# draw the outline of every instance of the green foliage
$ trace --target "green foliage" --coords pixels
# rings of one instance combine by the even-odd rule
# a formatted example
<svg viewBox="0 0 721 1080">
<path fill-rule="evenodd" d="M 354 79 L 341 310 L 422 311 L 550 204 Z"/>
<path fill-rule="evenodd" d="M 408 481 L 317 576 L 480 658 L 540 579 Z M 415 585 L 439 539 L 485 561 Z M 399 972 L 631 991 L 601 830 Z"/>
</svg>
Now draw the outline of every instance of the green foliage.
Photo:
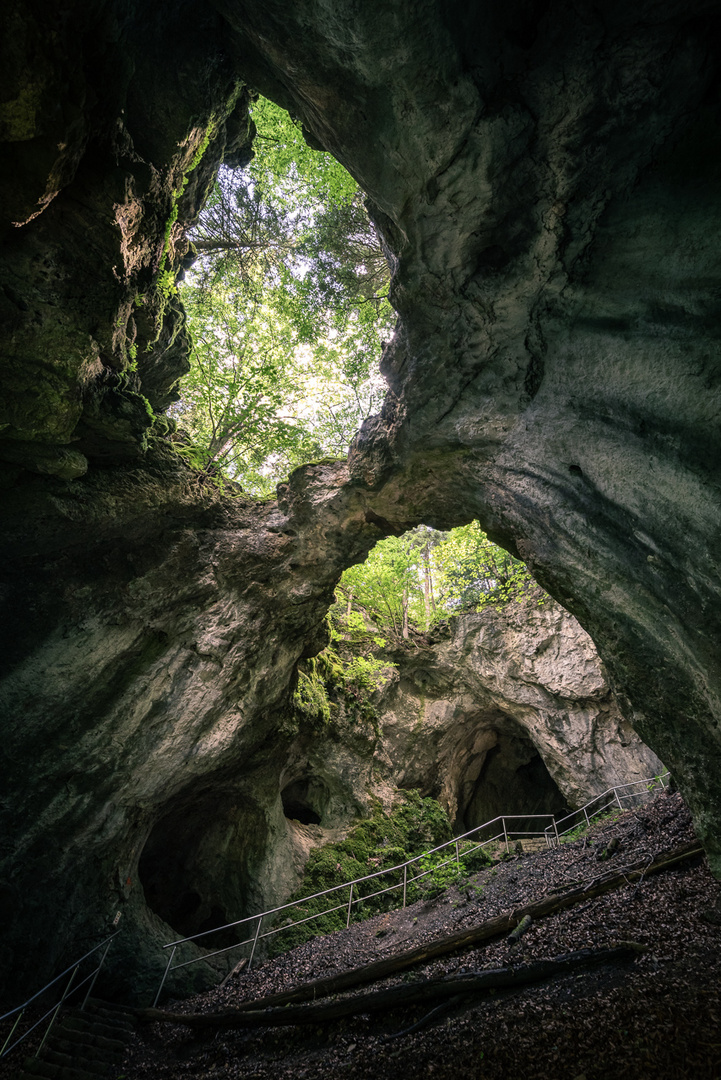
<svg viewBox="0 0 721 1080">
<path fill-rule="evenodd" d="M 177 287 L 175 283 L 175 273 L 170 269 L 163 269 L 164 262 L 155 279 L 155 286 L 157 290 L 162 296 L 167 297 L 177 294 Z"/>
<path fill-rule="evenodd" d="M 336 204 L 352 201 L 358 189 L 356 183 L 331 155 L 312 150 L 305 140 L 300 122 L 291 118 L 288 113 L 267 99 L 259 97 L 252 107 L 252 117 L 257 129 L 254 147 L 257 160 L 254 164 L 253 176 L 270 184 L 277 190 L 279 199 L 286 200 L 289 208 L 295 208 L 299 197 L 304 201 L 331 201 Z"/>
<path fill-rule="evenodd" d="M 356 688 L 360 692 L 371 693 L 382 686 L 387 679 L 388 663 L 372 656 L 359 655 L 354 657 L 345 664 L 344 677 L 347 686 Z"/>
<path fill-rule="evenodd" d="M 387 679 L 394 665 L 375 657 L 359 654 L 343 657 L 335 648 L 329 647 L 322 651 L 318 656 L 299 665 L 296 687 L 292 697 L 292 715 L 283 727 L 286 734 L 295 734 L 302 730 L 320 731 L 330 726 L 332 732 L 337 735 L 344 721 L 352 726 L 359 723 L 369 723 L 377 738 L 380 734 L 378 717 L 370 697 Z"/>
<path fill-rule="evenodd" d="M 334 609 L 334 620 L 352 637 L 379 635 L 378 631 L 399 642 L 413 630 L 428 630 L 435 622 L 461 612 L 522 599 L 537 588 L 525 565 L 491 542 L 474 522 L 445 534 L 422 525 L 400 537 L 389 537 L 375 545 L 365 563 L 349 568 L 343 575 L 337 591 L 339 600 Z"/>
<path fill-rule="evenodd" d="M 409 876 L 424 875 L 419 882 L 414 882 L 409 892 L 410 899 L 435 897 L 453 885 L 463 885 L 469 874 L 481 870 L 489 864 L 490 858 L 484 849 L 478 847 L 473 841 L 460 841 L 457 860 L 454 847 L 424 855 L 418 862 L 415 869 L 409 868 Z"/>
<path fill-rule="evenodd" d="M 440 804 L 429 798 L 422 798 L 417 791 L 408 791 L 388 815 L 377 803 L 371 817 L 362 821 L 352 829 L 343 841 L 325 845 L 311 852 L 302 882 L 290 900 L 300 899 L 377 871 L 395 866 L 418 854 L 451 838 L 450 823 Z M 291 910 L 288 917 L 291 923 L 296 923 L 312 914 L 325 912 L 334 907 L 340 908 L 308 923 L 287 929 L 270 939 L 271 956 L 300 944 L 312 937 L 346 927 L 348 889 L 338 893 L 308 901 Z M 353 906 L 351 921 L 360 921 L 380 912 L 392 909 L 398 905 L 399 891 L 372 898 Z M 354 896 L 366 897 L 389 885 L 399 883 L 398 871 L 394 874 L 382 875 L 354 887 Z"/>
<path fill-rule="evenodd" d="M 446 611 L 478 610 L 489 605 L 506 603 L 510 600 L 520 599 L 537 587 L 524 564 L 490 541 L 476 521 L 451 531 L 434 550 L 435 564 L 437 568 L 439 598 Z"/>
<path fill-rule="evenodd" d="M 618 810 L 611 810 L 593 817 L 589 824 L 584 820 L 578 825 L 560 837 L 560 843 L 572 843 L 586 835 L 590 832 L 597 826 L 610 824 L 618 820 L 621 812 Z"/>
<path fill-rule="evenodd" d="M 363 564 L 351 567 L 344 574 L 339 587 L 340 594 L 360 607 L 374 625 L 395 639 L 401 639 L 404 629 L 404 611 L 408 612 L 408 618 L 417 625 L 425 622 L 424 562 L 428 559 L 428 548 L 442 535 L 422 526 L 399 537 L 391 536 L 375 545 Z"/>
<path fill-rule="evenodd" d="M 296 688 L 292 699 L 294 713 L 301 724 L 307 724 L 316 729 L 321 728 L 330 722 L 331 715 L 330 702 L 325 684 L 318 672 L 312 660 L 309 672 L 299 671 Z"/>
<path fill-rule="evenodd" d="M 193 239 L 200 258 L 181 290 L 193 343 L 191 370 L 181 384 L 181 399 L 172 410 L 194 450 L 192 461 L 206 473 L 222 472 L 238 480 L 247 490 L 265 496 L 297 465 L 330 456 L 343 456 L 361 421 L 379 408 L 385 388 L 377 369 L 383 335 L 389 335 L 394 318 L 387 299 L 388 267 L 355 183 L 332 157 L 312 151 L 304 142 L 300 126 L 276 106 L 260 98 L 252 113 L 258 129 L 253 162 L 241 173 L 223 170 Z"/>
</svg>

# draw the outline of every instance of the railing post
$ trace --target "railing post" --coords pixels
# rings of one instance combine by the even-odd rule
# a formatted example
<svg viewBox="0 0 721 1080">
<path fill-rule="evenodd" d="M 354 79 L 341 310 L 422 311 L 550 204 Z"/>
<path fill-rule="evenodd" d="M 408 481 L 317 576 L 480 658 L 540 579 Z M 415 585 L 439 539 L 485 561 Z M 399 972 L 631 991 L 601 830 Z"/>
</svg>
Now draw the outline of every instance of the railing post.
<svg viewBox="0 0 721 1080">
<path fill-rule="evenodd" d="M 347 929 L 350 924 L 351 910 L 353 898 L 353 882 L 350 885 L 349 899 L 347 911 Z"/>
<path fill-rule="evenodd" d="M 556 821 L 555 816 L 553 822 L 556 840 L 556 845 L 560 847 L 560 839 L 558 831 L 557 821 Z"/>
<path fill-rule="evenodd" d="M 156 1007 L 162 990 L 171 966 L 177 947 L 174 945 L 168 959 L 167 965 L 153 1003 L 153 1007 Z"/>
<path fill-rule="evenodd" d="M 590 826 L 590 820 L 585 806 L 584 805 L 583 810 L 583 811 L 587 826 Z"/>
<path fill-rule="evenodd" d="M 35 1056 L 39 1056 L 60 1009 L 67 997 L 80 965 L 76 965 L 71 975 L 65 990 L 60 1001 L 54 1011 L 49 1024 L 44 1034 Z"/>
<path fill-rule="evenodd" d="M 507 832 L 506 823 L 505 817 L 502 818 L 503 826 L 504 836 L 506 851 L 506 853 L 509 853 L 509 841 Z"/>
<path fill-rule="evenodd" d="M 248 964 L 247 970 L 250 971 L 252 964 L 257 943 L 259 936 L 261 926 L 263 919 L 263 913 L 259 917 L 255 935 Z"/>
<path fill-rule="evenodd" d="M 1 1059 L 21 1020 L 24 1013 L 24 1009 L 20 1011 L 20 1012 L 15 1022 L 0 1051 L 0 1059 Z"/>
<path fill-rule="evenodd" d="M 407 864 L 404 864 L 403 873 L 403 908 L 407 907 L 406 906 L 407 886 Z"/>
<path fill-rule="evenodd" d="M 620 810 L 623 811 L 623 807 L 619 796 L 617 788 L 614 787 L 614 795 L 616 799 L 616 801 Z"/>
<path fill-rule="evenodd" d="M 459 865 L 459 843 L 457 839 L 455 843 L 456 859 L 457 865 Z"/>
<path fill-rule="evenodd" d="M 86 1005 L 89 999 L 100 971 L 104 962 L 112 940 L 111 938 L 107 943 L 88 989 L 81 1006 L 80 1011 L 84 1011 Z"/>
</svg>

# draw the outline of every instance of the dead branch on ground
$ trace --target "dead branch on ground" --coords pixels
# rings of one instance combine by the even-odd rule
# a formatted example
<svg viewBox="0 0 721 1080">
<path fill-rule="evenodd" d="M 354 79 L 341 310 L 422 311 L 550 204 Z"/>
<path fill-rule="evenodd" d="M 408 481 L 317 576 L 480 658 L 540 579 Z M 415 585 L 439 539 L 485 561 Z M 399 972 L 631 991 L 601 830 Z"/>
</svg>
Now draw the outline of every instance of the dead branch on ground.
<svg viewBox="0 0 721 1080">
<path fill-rule="evenodd" d="M 155 1009 L 144 1010 L 141 1015 L 144 1020 L 177 1024 L 196 1029 L 224 1029 L 323 1023 L 349 1016 L 405 1007 L 430 1000 L 455 999 L 493 990 L 511 990 L 553 978 L 583 968 L 633 959 L 644 948 L 634 943 L 625 943 L 611 948 L 581 950 L 552 959 L 541 960 L 527 964 L 426 980 L 318 1004 L 247 1010 L 240 1008 L 214 1013 L 173 1013 Z"/>
</svg>

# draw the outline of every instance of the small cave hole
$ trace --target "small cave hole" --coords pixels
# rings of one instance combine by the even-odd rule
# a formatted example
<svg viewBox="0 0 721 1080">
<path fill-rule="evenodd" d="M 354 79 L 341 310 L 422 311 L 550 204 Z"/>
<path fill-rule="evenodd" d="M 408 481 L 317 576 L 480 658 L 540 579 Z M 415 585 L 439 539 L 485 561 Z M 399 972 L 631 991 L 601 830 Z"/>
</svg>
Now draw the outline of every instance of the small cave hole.
<svg viewBox="0 0 721 1080">
<path fill-rule="evenodd" d="M 305 825 L 320 825 L 322 821 L 322 807 L 319 807 L 319 803 L 313 782 L 307 779 L 295 780 L 282 789 L 281 796 L 284 816 L 288 819 L 297 821 Z"/>
<path fill-rule="evenodd" d="M 489 821 L 500 815 L 547 814 L 559 815 L 567 812 L 566 802 L 539 753 L 528 739 L 499 732 L 498 743 L 489 751 L 463 816 L 465 827 L 470 829 Z M 539 822 L 518 820 L 514 826 L 521 830 L 539 828 Z"/>
</svg>

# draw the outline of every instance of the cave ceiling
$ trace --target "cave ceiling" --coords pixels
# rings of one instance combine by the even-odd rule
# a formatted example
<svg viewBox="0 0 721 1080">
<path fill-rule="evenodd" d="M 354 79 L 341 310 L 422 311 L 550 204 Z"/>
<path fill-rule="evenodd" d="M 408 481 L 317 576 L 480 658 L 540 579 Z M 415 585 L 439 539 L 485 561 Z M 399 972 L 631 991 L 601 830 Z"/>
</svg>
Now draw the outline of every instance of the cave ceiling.
<svg viewBox="0 0 721 1080">
<path fill-rule="evenodd" d="M 338 574 L 383 535 L 422 522 L 446 528 L 478 518 L 590 632 L 637 731 L 677 776 L 717 874 L 721 872 L 720 579 L 720 245 L 719 4 L 696 0 L 464 3 L 327 0 L 46 4 L 5 4 L 0 39 L 0 208 L 3 214 L 0 277 L 0 453 L 4 586 L 2 701 L 6 903 L 32 963 L 48 945 L 35 931 L 48 910 L 29 882 L 52 880 L 69 928 L 111 907 L 168 800 L 199 799 L 245 763 L 271 760 L 276 720 L 298 659 L 323 646 L 323 620 Z M 380 361 L 389 389 L 383 412 L 360 430 L 346 462 L 305 466 L 268 503 L 222 497 L 197 481 L 167 445 L 162 417 L 187 366 L 188 344 L 180 302 L 157 283 L 188 260 L 185 228 L 195 220 L 220 163 L 241 166 L 251 152 L 250 95 L 259 90 L 303 120 L 310 143 L 333 153 L 361 184 L 388 250 L 398 326 Z"/>
</svg>

